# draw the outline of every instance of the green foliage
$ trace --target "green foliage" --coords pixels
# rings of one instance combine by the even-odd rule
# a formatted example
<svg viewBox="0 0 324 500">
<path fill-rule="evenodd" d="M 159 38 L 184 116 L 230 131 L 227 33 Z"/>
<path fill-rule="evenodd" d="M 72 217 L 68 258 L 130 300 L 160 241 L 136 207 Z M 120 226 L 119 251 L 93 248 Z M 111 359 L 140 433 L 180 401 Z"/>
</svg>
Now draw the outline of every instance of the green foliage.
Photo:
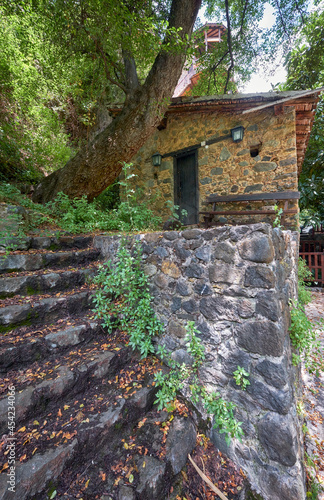
<svg viewBox="0 0 324 500">
<path fill-rule="evenodd" d="M 299 354 L 293 353 L 293 364 L 296 365 L 300 363 L 303 358 L 306 368 L 308 368 L 310 372 L 317 371 L 312 361 L 312 357 L 320 348 L 320 344 L 317 339 L 316 330 L 312 322 L 308 319 L 303 305 L 296 301 L 291 301 L 291 317 L 290 336 L 292 344 L 299 352 Z"/>
<path fill-rule="evenodd" d="M 294 48 L 286 53 L 286 65 L 288 74 L 286 83 L 280 89 L 285 90 L 302 90 L 318 88 L 324 86 L 324 10 L 318 6 L 307 18 L 302 30 L 300 30 L 295 40 Z M 324 182 L 323 178 L 324 156 L 324 101 L 322 96 L 317 106 L 315 118 L 299 181 L 299 189 L 301 193 L 300 206 L 302 211 L 301 218 L 305 224 L 317 225 L 324 222 Z"/>
<path fill-rule="evenodd" d="M 184 363 L 176 362 L 172 357 L 167 355 L 164 347 L 159 346 L 157 350 L 157 355 L 166 362 L 170 369 L 167 373 L 159 372 L 155 374 L 155 380 L 156 386 L 160 388 L 156 395 L 156 402 L 159 410 L 166 408 L 173 407 L 172 403 L 176 397 L 179 391 L 188 385 L 191 392 L 191 401 L 196 404 L 200 402 L 208 414 L 212 415 L 214 419 L 214 428 L 218 429 L 220 433 L 225 433 L 226 443 L 230 443 L 231 438 L 235 437 L 240 438 L 243 434 L 240 423 L 235 420 L 234 413 L 235 405 L 230 402 L 226 402 L 217 392 L 209 393 L 201 383 L 198 376 L 198 369 L 205 358 L 204 347 L 197 335 L 198 331 L 194 326 L 194 322 L 189 322 L 186 326 L 187 333 L 185 338 L 187 351 L 193 358 L 192 366 L 188 366 Z"/>
<path fill-rule="evenodd" d="M 166 203 L 165 203 L 168 209 L 171 213 L 171 217 L 176 221 L 179 221 L 180 225 L 183 222 L 185 218 L 188 214 L 187 210 L 183 209 L 180 212 L 180 206 L 178 205 L 174 205 L 172 201 L 171 200 L 167 200 Z"/>
<path fill-rule="evenodd" d="M 307 283 L 313 279 L 312 275 L 304 260 L 300 258 L 298 264 L 298 301 L 291 301 L 290 305 L 291 325 L 289 330 L 292 344 L 297 350 L 299 354 L 293 353 L 292 356 L 293 365 L 298 365 L 303 360 L 306 368 L 310 373 L 314 373 L 318 376 L 320 370 L 323 370 L 323 350 L 320 342 L 317 338 L 317 329 L 323 326 L 323 321 L 313 324 L 308 318 L 305 311 L 305 305 L 310 302 L 311 298 L 310 292 L 306 287 Z"/>
<path fill-rule="evenodd" d="M 202 363 L 205 358 L 205 354 L 204 353 L 205 349 L 198 336 L 196 335 L 200 332 L 195 328 L 193 321 L 188 321 L 186 328 L 185 344 L 187 348 L 187 352 L 193 357 L 194 361 L 193 368 L 198 368 Z"/>
<path fill-rule="evenodd" d="M 111 228 L 111 221 L 109 213 L 102 211 L 95 202 L 89 204 L 86 197 L 70 199 L 66 194 L 59 192 L 54 201 L 47 204 L 45 208 L 48 213 L 56 220 L 61 228 L 70 232 L 75 233 L 89 232 L 97 230 L 106 230 Z"/>
<path fill-rule="evenodd" d="M 95 200 L 98 204 L 101 209 L 105 211 L 109 211 L 112 210 L 117 209 L 120 203 L 119 183 L 116 179 L 116 181 L 105 189 Z"/>
<path fill-rule="evenodd" d="M 323 485 L 319 483 L 318 478 L 317 480 L 318 467 L 315 462 L 318 462 L 319 457 L 313 453 L 313 456 L 310 456 L 306 451 L 305 454 L 306 475 L 307 479 L 307 491 L 306 498 L 312 500 L 320 500 L 320 495 L 323 491 Z"/>
<path fill-rule="evenodd" d="M 0 9 L 0 39 L 2 49 L 0 55 L 0 85 L 2 97 L 0 111 L 0 154 L 1 180 L 18 179 L 23 182 L 39 182 L 43 170 L 51 171 L 65 164 L 73 152 L 68 142 L 59 108 L 62 103 L 63 90 L 58 81 L 69 74 L 69 63 L 62 67 L 58 52 L 45 34 L 46 26 L 43 18 L 25 2 L 23 6 L 15 11 L 8 9 L 3 5 Z M 69 89 L 65 82 L 65 92 Z"/>
<path fill-rule="evenodd" d="M 132 164 L 123 163 L 122 172 L 122 179 L 118 182 L 124 194 L 125 200 L 120 203 L 117 209 L 112 212 L 114 227 L 111 228 L 123 231 L 155 230 L 162 224 L 162 218 L 154 214 L 150 207 L 156 201 L 148 196 L 143 199 L 142 194 L 139 190 L 133 187 L 133 183 L 129 182 L 137 175 L 131 172 Z"/>
<path fill-rule="evenodd" d="M 156 317 L 152 305 L 152 298 L 150 294 L 148 280 L 141 268 L 141 254 L 139 243 L 135 246 L 131 254 L 122 241 L 114 266 L 110 260 L 99 268 L 99 272 L 94 281 L 100 286 L 94 297 L 96 317 L 102 320 L 102 325 L 107 328 L 110 333 L 118 326 L 129 333 L 131 347 L 140 351 L 142 358 L 154 352 L 152 337 L 161 332 L 162 326 Z"/>
<path fill-rule="evenodd" d="M 10 211 L 12 212 L 7 213 L 4 228 L 0 230 L 0 245 L 5 251 L 5 256 L 9 255 L 13 251 L 17 250 L 26 237 L 24 229 L 24 223 L 22 215 L 14 211 Z"/>
<path fill-rule="evenodd" d="M 276 213 L 276 216 L 273 222 L 273 227 L 278 227 L 280 230 L 282 227 L 281 222 L 281 218 L 283 211 L 283 209 L 278 207 L 279 206 L 275 205 L 274 209 Z"/>
<path fill-rule="evenodd" d="M 236 385 L 240 386 L 243 390 L 246 390 L 247 386 L 250 385 L 250 382 L 247 377 L 249 377 L 249 374 L 243 367 L 237 366 L 237 370 L 233 372 L 233 376 L 236 383 Z"/>
<path fill-rule="evenodd" d="M 111 334 L 116 327 L 128 332 L 130 346 L 140 352 L 142 357 L 146 357 L 150 354 L 156 354 L 168 364 L 169 368 L 167 372 L 160 371 L 155 374 L 155 384 L 159 389 L 156 395 L 157 408 L 160 410 L 166 407 L 172 410 L 172 403 L 175 399 L 178 392 L 191 382 L 189 386 L 191 390 L 193 402 L 201 401 L 206 411 L 214 416 L 214 427 L 225 433 L 227 442 L 232 437 L 240 437 L 242 433 L 241 424 L 236 422 L 233 413 L 235 405 L 222 399 L 219 393 L 209 394 L 199 381 L 197 375 L 199 367 L 205 358 L 204 347 L 196 334 L 198 333 L 193 322 L 188 322 L 186 328 L 187 332 L 185 339 L 188 353 L 194 358 L 192 366 L 177 362 L 168 354 L 164 346 L 160 346 L 155 350 L 152 340 L 154 336 L 162 333 L 162 324 L 157 320 L 152 304 L 152 299 L 149 289 L 148 279 L 143 272 L 141 266 L 141 250 L 138 242 L 134 247 L 131 253 L 125 246 L 125 242 L 121 242 L 114 264 L 110 261 L 101 266 L 94 282 L 99 286 L 94 298 L 96 318 L 102 320 L 102 324 Z"/>
<path fill-rule="evenodd" d="M 311 292 L 307 288 L 313 280 L 312 272 L 308 267 L 305 260 L 299 257 L 298 264 L 298 300 L 300 304 L 304 305 L 308 304 L 311 300 Z"/>
</svg>

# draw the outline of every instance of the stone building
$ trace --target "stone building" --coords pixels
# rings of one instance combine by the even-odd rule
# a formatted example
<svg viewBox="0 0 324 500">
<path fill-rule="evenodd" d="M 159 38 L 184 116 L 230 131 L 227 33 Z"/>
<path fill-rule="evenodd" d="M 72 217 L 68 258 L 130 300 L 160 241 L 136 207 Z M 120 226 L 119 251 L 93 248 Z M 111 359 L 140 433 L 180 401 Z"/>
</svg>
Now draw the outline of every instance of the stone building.
<svg viewBox="0 0 324 500">
<path fill-rule="evenodd" d="M 132 159 L 135 187 L 143 189 L 145 195 L 158 195 L 157 210 L 166 218 L 171 214 L 166 205 L 168 200 L 186 210 L 189 215 L 183 220 L 184 224 L 197 224 L 201 219 L 199 212 L 206 209 L 204 203 L 206 196 L 213 193 L 221 195 L 286 191 L 298 191 L 298 179 L 310 134 L 320 90 L 298 91 L 208 96 L 200 97 L 183 97 L 173 98 L 168 110 L 156 131 Z M 238 142 L 234 142 L 231 135 L 231 130 L 238 126 L 244 127 L 244 137 Z M 157 151 L 161 156 L 160 166 L 153 166 L 152 157 Z M 254 216 L 253 222 L 270 221 L 269 216 Z M 289 220 L 288 228 L 296 228 L 296 217 Z M 253 208 L 265 207 L 264 201 L 249 205 Z M 298 200 L 290 202 L 289 208 L 297 208 Z M 217 219 L 222 223 L 231 222 L 226 216 Z M 241 216 L 236 222 L 247 222 Z"/>
</svg>

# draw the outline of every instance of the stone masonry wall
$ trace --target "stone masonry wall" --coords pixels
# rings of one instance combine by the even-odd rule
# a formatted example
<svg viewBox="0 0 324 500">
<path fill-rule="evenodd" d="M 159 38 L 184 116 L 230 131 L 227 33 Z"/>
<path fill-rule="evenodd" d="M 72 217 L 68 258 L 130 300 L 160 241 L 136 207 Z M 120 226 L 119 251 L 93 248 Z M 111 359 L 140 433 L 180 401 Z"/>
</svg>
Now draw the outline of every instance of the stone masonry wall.
<svg viewBox="0 0 324 500">
<path fill-rule="evenodd" d="M 288 106 L 283 114 L 275 115 L 272 108 L 248 115 L 235 115 L 235 111 L 225 114 L 218 111 L 198 113 L 171 114 L 168 118 L 166 129 L 156 132 L 132 159 L 133 173 L 137 175 L 133 180 L 135 187 L 143 189 L 145 195 L 159 193 L 160 198 L 156 206 L 158 212 L 167 218 L 170 214 L 164 205 L 167 200 L 174 202 L 174 160 L 172 156 L 163 157 L 161 167 L 153 167 L 151 157 L 157 150 L 163 155 L 186 148 L 210 139 L 214 139 L 229 134 L 231 129 L 239 124 L 245 127 L 244 139 L 239 143 L 235 143 L 230 139 L 204 147 L 198 148 L 198 173 L 199 211 L 204 209 L 203 202 L 206 196 L 212 193 L 223 194 L 236 194 L 293 190 L 298 190 L 294 108 Z M 289 228 L 295 228 L 295 219 L 291 216 Z M 254 157 L 250 155 L 257 147 L 260 153 Z M 230 222 L 229 218 L 223 217 L 220 222 Z M 253 204 L 253 208 L 259 208 L 265 204 Z M 297 208 L 297 202 L 292 202 L 291 208 Z M 270 221 L 262 216 L 257 216 L 261 219 Z M 235 208 L 240 208 L 236 203 Z"/>
<path fill-rule="evenodd" d="M 236 418 L 243 423 L 244 434 L 243 441 L 233 440 L 228 448 L 222 435 L 213 429 L 211 436 L 216 446 L 230 457 L 245 470 L 254 489 L 266 500 L 301 500 L 305 499 L 302 438 L 296 407 L 299 383 L 299 372 L 291 365 L 291 346 L 289 336 L 289 299 L 296 296 L 296 267 L 298 255 L 298 234 L 273 228 L 267 224 L 256 224 L 248 226 L 233 226 L 204 230 L 196 229 L 137 235 L 133 237 L 141 242 L 145 272 L 150 278 L 156 313 L 165 324 L 165 333 L 158 341 L 166 347 L 179 362 L 186 361 L 188 356 L 184 344 L 185 326 L 188 320 L 194 320 L 206 349 L 206 359 L 201 370 L 201 379 L 209 390 L 219 391 L 224 398 L 237 404 Z M 119 236 L 97 236 L 94 243 L 106 258 L 111 258 L 115 255 L 121 240 Z M 233 374 L 238 365 L 245 368 L 250 374 L 251 385 L 244 391 L 234 383 Z"/>
</svg>

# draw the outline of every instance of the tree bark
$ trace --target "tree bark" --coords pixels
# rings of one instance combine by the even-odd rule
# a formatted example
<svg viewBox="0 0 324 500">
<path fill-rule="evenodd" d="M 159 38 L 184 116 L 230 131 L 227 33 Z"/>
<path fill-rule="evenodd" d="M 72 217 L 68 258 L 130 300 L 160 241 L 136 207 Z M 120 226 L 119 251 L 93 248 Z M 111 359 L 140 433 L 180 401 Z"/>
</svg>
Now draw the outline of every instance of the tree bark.
<svg viewBox="0 0 324 500">
<path fill-rule="evenodd" d="M 175 53 L 166 49 L 167 40 L 165 40 L 158 55 L 144 84 L 136 88 L 127 99 L 121 112 L 106 129 L 97 136 L 61 169 L 48 176 L 36 187 L 33 198 L 34 202 L 43 203 L 50 201 L 61 191 L 72 197 L 79 197 L 85 194 L 90 201 L 112 183 L 121 171 L 122 162 L 129 162 L 136 153 L 154 131 L 161 120 L 167 108 L 181 73 L 185 58 L 185 51 Z M 182 28 L 180 35 L 183 40 L 187 34 L 191 36 L 194 23 L 202 0 L 173 0 L 170 12 L 169 27 Z"/>
</svg>

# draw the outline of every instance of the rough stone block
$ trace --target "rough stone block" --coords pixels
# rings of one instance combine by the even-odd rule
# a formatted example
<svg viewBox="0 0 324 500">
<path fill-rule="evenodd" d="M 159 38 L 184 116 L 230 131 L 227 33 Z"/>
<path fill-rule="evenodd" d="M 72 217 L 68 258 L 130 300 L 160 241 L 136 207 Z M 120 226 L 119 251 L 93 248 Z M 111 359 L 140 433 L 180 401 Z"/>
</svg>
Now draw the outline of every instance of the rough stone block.
<svg viewBox="0 0 324 500">
<path fill-rule="evenodd" d="M 287 390 L 278 390 L 271 387 L 267 385 L 260 381 L 255 381 L 252 376 L 250 381 L 251 383 L 247 388 L 247 392 L 251 395 L 256 402 L 259 403 L 262 408 L 266 409 L 282 414 L 287 414 L 291 408 L 292 402 L 292 396 L 291 391 Z"/>
<path fill-rule="evenodd" d="M 269 237 L 259 234 L 254 234 L 253 236 L 242 241 L 238 246 L 240 255 L 242 259 L 247 259 L 247 260 L 259 263 L 270 263 L 274 258 L 275 254 L 273 244 Z"/>
<path fill-rule="evenodd" d="M 242 278 L 242 275 L 240 270 L 229 264 L 223 263 L 213 265 L 208 267 L 209 273 L 209 278 L 211 282 L 220 283 L 239 284 Z"/>
<path fill-rule="evenodd" d="M 155 275 L 157 271 L 157 267 L 155 265 L 151 264 L 146 264 L 143 269 L 146 276 L 151 277 Z"/>
<path fill-rule="evenodd" d="M 234 320 L 234 321 L 238 319 L 237 312 L 237 306 L 236 302 L 231 299 L 221 296 L 216 296 L 214 297 L 202 298 L 200 302 L 200 311 L 204 316 L 207 319 L 211 321 L 226 320 Z"/>
<path fill-rule="evenodd" d="M 222 175 L 223 173 L 223 168 L 218 167 L 214 167 L 216 168 L 211 169 L 211 175 Z"/>
<path fill-rule="evenodd" d="M 171 320 L 168 327 L 168 332 L 169 330 L 170 335 L 173 335 L 179 338 L 184 338 L 186 334 L 186 330 L 184 326 L 179 323 L 175 321 Z"/>
<path fill-rule="evenodd" d="M 236 327 L 236 332 L 237 344 L 248 351 L 253 353 L 278 357 L 283 354 L 284 337 L 285 333 L 280 330 L 277 325 L 269 321 L 249 321 Z M 202 301 L 207 299 L 202 299 Z"/>
<path fill-rule="evenodd" d="M 281 361 L 280 363 L 276 363 L 267 359 L 265 359 L 258 363 L 255 368 L 263 377 L 268 384 L 273 386 L 277 388 L 277 389 L 281 389 L 289 382 L 289 378 L 285 361 Z"/>
<path fill-rule="evenodd" d="M 179 278 L 181 274 L 181 273 L 178 267 L 174 262 L 166 260 L 162 261 L 161 270 L 164 274 L 169 276 L 173 278 Z"/>
<path fill-rule="evenodd" d="M 204 273 L 204 269 L 200 264 L 192 263 L 187 267 L 185 271 L 185 275 L 189 278 L 200 278 L 202 277 Z"/>
<path fill-rule="evenodd" d="M 162 289 L 167 287 L 169 283 L 169 280 L 167 276 L 163 274 L 159 273 L 161 274 L 156 275 L 154 279 L 154 283 L 160 288 L 162 288 Z"/>
<path fill-rule="evenodd" d="M 229 243 L 227 242 L 220 242 L 214 246 L 214 250 L 212 258 L 214 259 L 221 260 L 229 264 L 234 263 L 235 249 L 236 248 Z"/>
<path fill-rule="evenodd" d="M 173 241 L 176 239 L 178 239 L 180 235 L 178 232 L 174 231 L 163 232 L 163 236 L 166 240 Z"/>
<path fill-rule="evenodd" d="M 246 187 L 244 191 L 244 193 L 255 192 L 261 192 L 263 187 L 263 184 L 254 184 L 256 185 L 251 185 Z"/>
<path fill-rule="evenodd" d="M 174 245 L 174 250 L 175 254 L 180 260 L 185 261 L 191 254 L 191 252 L 185 248 L 184 247 L 181 243 L 178 243 Z"/>
<path fill-rule="evenodd" d="M 268 162 L 262 161 L 256 163 L 253 168 L 254 171 L 259 173 L 261 172 L 265 172 L 274 170 L 277 168 L 277 164 L 274 162 Z"/>
<path fill-rule="evenodd" d="M 277 298 L 277 293 L 267 291 L 263 291 L 256 296 L 257 301 L 256 306 L 256 313 L 261 315 L 270 320 L 275 321 L 279 321 L 280 309 L 279 302 Z"/>
<path fill-rule="evenodd" d="M 161 258 L 163 258 L 168 257 L 169 253 L 167 249 L 162 246 L 157 246 L 153 252 Z"/>
<path fill-rule="evenodd" d="M 198 305 L 196 300 L 192 299 L 189 300 L 182 303 L 182 307 L 188 314 L 192 314 L 197 312 L 198 310 Z"/>
<path fill-rule="evenodd" d="M 213 292 L 212 288 L 205 282 L 204 283 L 202 279 L 201 281 L 203 282 L 199 282 L 195 285 L 194 289 L 195 293 L 199 295 L 200 296 L 204 296 L 211 295 Z"/>
<path fill-rule="evenodd" d="M 191 288 L 187 282 L 183 279 L 178 279 L 176 285 L 176 291 L 179 295 L 184 296 L 188 296 L 192 293 Z"/>
<path fill-rule="evenodd" d="M 225 161 L 229 159 L 232 156 L 229 150 L 225 147 L 223 147 L 220 154 L 219 159 L 219 161 Z"/>
<path fill-rule="evenodd" d="M 245 274 L 244 285 L 248 287 L 261 288 L 265 288 L 267 289 L 274 288 L 275 284 L 275 276 L 272 270 L 266 267 L 260 266 L 252 266 L 247 269 Z"/>
<path fill-rule="evenodd" d="M 209 246 L 199 247 L 198 249 L 195 253 L 196 257 L 201 260 L 207 263 L 208 262 L 210 261 L 211 250 Z"/>
<path fill-rule="evenodd" d="M 164 476 L 166 467 L 165 463 L 152 456 L 146 456 L 139 459 L 137 467 L 140 472 L 140 480 L 138 485 L 136 491 L 140 498 L 144 500 L 149 500 L 155 498 L 162 498 L 165 490 L 165 485 Z"/>
<path fill-rule="evenodd" d="M 166 446 L 166 458 L 168 462 L 170 462 L 172 470 L 175 475 L 179 473 L 186 463 L 188 454 L 191 453 L 195 446 L 196 442 L 196 430 L 192 422 L 187 419 L 176 417 L 173 421 L 167 437 Z"/>
<path fill-rule="evenodd" d="M 297 453 L 296 432 L 294 427 L 294 423 L 290 415 L 284 416 L 271 413 L 267 413 L 258 424 L 259 438 L 269 458 L 283 465 L 292 467 L 295 463 L 297 458 Z"/>
<path fill-rule="evenodd" d="M 189 229 L 182 232 L 182 237 L 188 240 L 193 239 L 199 239 L 202 235 L 203 231 L 199 229 Z"/>
</svg>

